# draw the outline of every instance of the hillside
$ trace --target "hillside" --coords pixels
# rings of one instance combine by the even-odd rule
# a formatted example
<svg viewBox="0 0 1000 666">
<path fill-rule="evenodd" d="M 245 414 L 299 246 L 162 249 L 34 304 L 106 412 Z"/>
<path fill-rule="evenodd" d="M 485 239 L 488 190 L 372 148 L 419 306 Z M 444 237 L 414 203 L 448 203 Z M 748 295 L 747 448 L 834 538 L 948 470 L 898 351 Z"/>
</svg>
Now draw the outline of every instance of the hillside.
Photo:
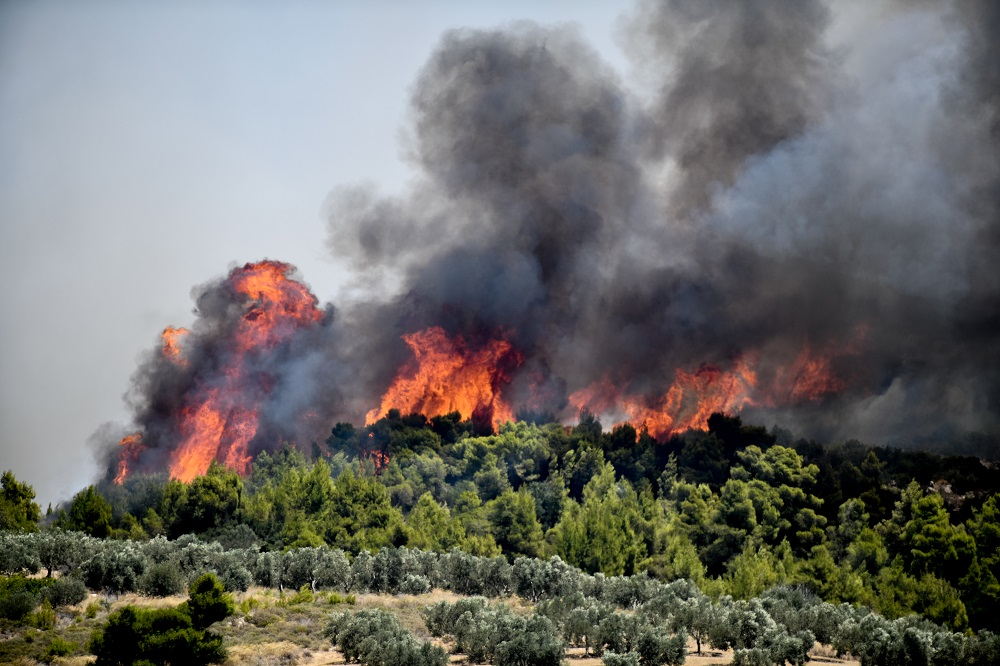
<svg viewBox="0 0 1000 666">
<path fill-rule="evenodd" d="M 103 596 L 105 613 L 124 595 L 175 595 L 200 573 L 212 572 L 245 603 L 241 622 L 250 624 L 258 611 L 244 591 L 257 584 L 273 590 L 253 593 L 276 614 L 314 596 L 303 609 L 349 594 L 414 595 L 406 626 L 425 636 L 415 609 L 433 602 L 432 590 L 504 600 L 542 614 L 552 641 L 585 645 L 607 617 L 663 632 L 664 640 L 690 635 L 716 651 L 725 650 L 793 650 L 803 659 L 815 642 L 861 657 L 862 664 L 883 663 L 863 643 L 877 626 L 884 648 L 916 631 L 931 654 L 945 655 L 941 641 L 965 651 L 989 645 L 998 622 L 1000 539 L 997 499 L 1000 472 L 978 459 L 869 447 L 857 442 L 832 445 L 790 440 L 786 432 L 744 425 L 739 418 L 712 415 L 706 431 L 690 431 L 660 442 L 626 424 L 607 431 L 586 411 L 574 427 L 521 421 L 492 429 L 451 415 L 429 419 L 392 411 L 369 427 L 337 424 L 328 439 L 304 452 L 291 445 L 258 456 L 246 478 L 218 464 L 188 483 L 154 475 L 133 475 L 86 488 L 65 506 L 40 516 L 30 488 L 4 475 L 4 526 L 21 528 L 0 535 L 8 635 L 20 639 L 24 655 L 45 656 L 24 642 L 46 612 L 48 577 L 20 584 L 22 574 L 52 575 Z M 276 642 L 225 627 L 225 643 L 239 655 L 242 643 Z M 92 626 L 71 603 L 52 627 Z M 317 628 L 302 628 L 301 647 L 315 651 L 326 645 Z M 606 626 L 596 649 L 616 650 Z M 79 630 L 68 639 L 81 655 L 86 644 Z M 757 630 L 740 638 L 742 628 L 747 612 Z M 575 621 L 590 622 L 590 630 L 573 629 Z M 42 632 L 47 646 L 59 631 Z"/>
</svg>

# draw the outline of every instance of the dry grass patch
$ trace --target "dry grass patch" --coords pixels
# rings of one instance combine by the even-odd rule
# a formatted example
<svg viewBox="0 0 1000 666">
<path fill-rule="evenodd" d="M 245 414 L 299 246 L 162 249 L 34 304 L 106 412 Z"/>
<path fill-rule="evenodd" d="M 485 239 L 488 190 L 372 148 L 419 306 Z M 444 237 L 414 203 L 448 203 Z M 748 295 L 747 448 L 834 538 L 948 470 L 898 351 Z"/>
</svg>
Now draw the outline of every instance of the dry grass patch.
<svg viewBox="0 0 1000 666">
<path fill-rule="evenodd" d="M 79 655 L 81 656 L 61 657 L 55 657 L 51 663 L 54 666 L 87 666 L 94 663 L 96 660 L 96 656 L 90 655 Z"/>
</svg>

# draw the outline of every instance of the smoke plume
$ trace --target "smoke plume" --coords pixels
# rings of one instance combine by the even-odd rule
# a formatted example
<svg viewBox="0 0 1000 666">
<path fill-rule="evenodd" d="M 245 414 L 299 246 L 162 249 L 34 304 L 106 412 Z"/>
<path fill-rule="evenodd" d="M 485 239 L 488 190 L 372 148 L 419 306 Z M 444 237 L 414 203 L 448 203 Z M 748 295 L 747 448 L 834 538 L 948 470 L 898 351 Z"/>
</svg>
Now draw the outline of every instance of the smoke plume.
<svg viewBox="0 0 1000 666">
<path fill-rule="evenodd" d="M 526 359 L 521 373 L 552 386 L 545 407 L 559 413 L 572 393 L 607 377 L 630 395 L 652 395 L 674 382 L 678 368 L 723 367 L 752 352 L 761 383 L 774 386 L 771 397 L 745 408 L 759 418 L 777 419 L 810 435 L 882 440 L 998 428 L 998 226 L 997 8 L 990 2 L 885 3 L 875 25 L 853 40 L 830 44 L 831 11 L 822 3 L 668 1 L 641 3 L 622 36 L 649 90 L 631 91 L 572 31 L 524 25 L 497 31 L 454 31 L 445 36 L 414 87 L 410 155 L 421 181 L 407 193 L 388 198 L 366 190 L 337 191 L 330 199 L 330 250 L 398 289 L 376 334 L 388 348 L 400 348 L 400 334 L 432 324 L 466 335 L 482 329 L 510 331 Z M 826 359 L 835 388 L 812 400 L 793 400 L 781 383 L 806 348 Z"/>
<path fill-rule="evenodd" d="M 481 375 L 462 366 L 473 356 L 504 365 L 486 372 L 490 413 L 544 411 L 571 421 L 582 406 L 609 420 L 642 420 L 656 435 L 703 424 L 704 409 L 741 409 L 754 420 L 776 422 L 807 436 L 896 442 L 1000 429 L 1000 169 L 998 9 L 994 2 L 884 3 L 860 31 L 821 2 L 667 0 L 641 3 L 622 29 L 641 84 L 628 85 L 572 28 L 518 24 L 496 30 L 454 30 L 444 35 L 414 84 L 406 150 L 416 178 L 408 191 L 386 196 L 370 186 L 340 187 L 327 200 L 330 251 L 355 271 L 354 291 L 338 305 L 294 321 L 275 339 L 241 357 L 240 380 L 226 387 L 256 395 L 255 427 L 246 451 L 269 447 L 280 439 L 321 440 L 336 420 L 360 421 L 392 406 L 393 395 L 412 395 L 431 358 L 464 383 Z M 179 435 L 173 414 L 191 408 L 192 390 L 207 392 L 224 373 L 237 329 L 260 303 L 256 294 L 232 289 L 233 275 L 195 291 L 199 315 L 180 367 L 159 351 L 138 371 L 132 399 L 145 448 L 133 458 L 172 457 Z M 418 340 L 436 340 L 447 349 L 414 354 Z"/>
</svg>

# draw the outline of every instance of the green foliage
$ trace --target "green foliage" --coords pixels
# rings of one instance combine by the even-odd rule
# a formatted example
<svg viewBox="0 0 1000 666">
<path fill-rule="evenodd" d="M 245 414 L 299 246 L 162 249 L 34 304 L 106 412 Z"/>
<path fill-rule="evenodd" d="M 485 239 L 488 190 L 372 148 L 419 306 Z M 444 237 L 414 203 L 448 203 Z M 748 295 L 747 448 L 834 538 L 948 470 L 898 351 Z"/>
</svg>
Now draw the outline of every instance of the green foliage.
<svg viewBox="0 0 1000 666">
<path fill-rule="evenodd" d="M 38 609 L 30 616 L 30 625 L 42 630 L 48 630 L 54 628 L 56 616 L 52 605 L 48 599 L 44 599 Z"/>
<path fill-rule="evenodd" d="M 401 626 L 396 616 L 380 609 L 373 609 L 335 615 L 323 632 L 341 651 L 348 662 L 354 661 L 365 666 L 443 666 L 449 662 L 444 650 L 427 642 L 420 642 Z"/>
<path fill-rule="evenodd" d="M 0 574 L 12 576 L 24 573 L 33 574 L 38 572 L 41 566 L 38 550 L 33 544 L 17 534 L 0 532 Z"/>
<path fill-rule="evenodd" d="M 0 617 L 18 622 L 25 621 L 28 617 L 38 606 L 42 599 L 45 591 L 55 582 L 49 579 L 28 578 L 22 575 L 16 575 L 0 579 Z"/>
<path fill-rule="evenodd" d="M 98 538 L 104 538 L 110 535 L 112 527 L 112 508 L 109 502 L 91 485 L 75 495 L 70 505 L 68 513 L 62 514 L 56 522 L 56 526 L 66 530 L 82 532 L 90 536 Z"/>
<path fill-rule="evenodd" d="M 166 487 L 164 503 L 165 511 L 164 516 L 170 526 L 169 531 L 174 536 L 192 533 L 204 532 L 222 527 L 228 523 L 237 519 L 243 491 L 243 482 L 237 473 L 213 461 L 205 475 L 195 478 L 189 485 L 172 482 Z"/>
<path fill-rule="evenodd" d="M 18 482 L 12 471 L 6 470 L 0 477 L 0 531 L 35 531 L 41 516 L 41 511 L 39 505 L 33 501 L 35 497 L 35 490 L 26 483 Z"/>
<path fill-rule="evenodd" d="M 120 549 L 106 548 L 99 551 L 90 559 L 81 566 L 81 573 L 88 588 L 95 590 L 103 590 L 111 594 L 118 594 L 137 591 L 139 587 L 139 582 L 146 569 L 147 561 L 139 549 L 131 546 L 127 546 Z"/>
<path fill-rule="evenodd" d="M 628 652 L 621 654 L 611 651 L 605 651 L 602 656 L 602 664 L 605 666 L 640 666 L 639 657 L 636 652 Z"/>
<path fill-rule="evenodd" d="M 49 602 L 54 607 L 58 607 L 74 605 L 80 603 L 88 596 L 88 592 L 83 582 L 79 579 L 74 577 L 65 576 L 56 580 L 50 585 L 42 590 L 41 597 Z"/>
<path fill-rule="evenodd" d="M 21 622 L 38 606 L 39 602 L 38 596 L 26 590 L 6 593 L 0 598 L 0 618 L 11 620 L 15 622 Z"/>
<path fill-rule="evenodd" d="M 148 596 L 163 597 L 179 594 L 184 588 L 184 580 L 178 564 L 171 562 L 162 562 L 154 564 L 144 573 L 139 582 L 139 591 Z"/>
<path fill-rule="evenodd" d="M 491 606 L 483 598 L 471 597 L 454 603 L 440 602 L 424 609 L 423 615 L 431 635 L 440 637 L 453 635 L 455 642 L 455 651 L 465 653 L 471 663 L 487 662 L 501 666 L 527 666 L 536 664 L 556 666 L 562 662 L 565 645 L 557 636 L 552 622 L 542 614 L 534 614 L 526 618 L 513 614 L 507 605 L 499 604 Z"/>
<path fill-rule="evenodd" d="M 544 617 L 533 615 L 524 624 L 523 629 L 497 645 L 493 662 L 497 666 L 558 666 L 562 663 L 565 646 L 564 642 L 557 637 L 550 622 Z"/>
<path fill-rule="evenodd" d="M 789 610 L 768 601 L 775 625 L 738 650 L 741 661 L 766 660 L 795 652 L 806 631 L 832 638 L 840 601 L 876 609 L 891 621 L 914 621 L 916 613 L 955 630 L 1000 629 L 1000 473 L 975 461 L 868 447 L 854 441 L 827 447 L 743 424 L 738 418 L 713 415 L 707 432 L 692 432 L 660 442 L 624 423 L 606 431 L 592 414 L 582 414 L 576 428 L 523 422 L 503 425 L 496 434 L 454 415 L 432 418 L 394 413 L 363 429 L 338 423 L 325 444 L 316 445 L 312 462 L 291 445 L 259 456 L 247 480 L 218 465 L 188 484 L 164 476 L 130 478 L 125 485 L 83 489 L 54 521 L 61 529 L 0 532 L 0 571 L 7 574 L 43 571 L 76 588 L 44 592 L 54 607 L 80 594 L 80 583 L 108 593 L 170 594 L 206 572 L 213 572 L 226 590 L 242 590 L 253 582 L 317 597 L 322 590 L 419 594 L 433 588 L 500 598 L 514 593 L 531 602 L 577 593 L 595 603 L 548 616 L 568 640 L 590 649 L 610 606 L 634 611 L 654 602 L 671 609 L 656 620 L 674 636 L 687 630 L 700 644 L 727 623 L 733 604 L 768 595 L 773 586 L 798 586 L 828 603 Z M 681 593 L 668 602 L 660 598 L 664 581 L 692 580 L 721 603 Z M 0 506 L 30 507 L 29 488 L 10 477 L 3 482 L 13 490 Z M 615 646 L 622 659 L 636 650 L 635 637 L 628 649 Z M 19 617 L 28 618 L 43 598 L 35 589 L 32 609 Z M 109 535 L 117 541 L 100 541 L 87 534 Z"/>
<path fill-rule="evenodd" d="M 447 507 L 440 504 L 434 499 L 430 492 L 425 492 L 419 499 L 407 518 L 407 524 L 410 534 L 409 545 L 416 548 L 445 552 L 455 547 L 459 547 L 464 540 L 465 530 L 460 521 L 452 517 Z"/>
<path fill-rule="evenodd" d="M 568 499 L 562 518 L 550 534 L 550 540 L 558 554 L 569 563 L 591 572 L 599 571 L 609 575 L 633 574 L 646 553 L 646 542 L 651 530 L 643 515 L 638 496 L 626 480 L 616 483 L 613 466 L 606 463 L 599 474 L 594 476 L 584 489 L 582 505 Z"/>
<path fill-rule="evenodd" d="M 55 528 L 38 533 L 33 540 L 40 564 L 47 569 L 47 577 L 51 577 L 53 573 L 57 571 L 65 573 L 76 569 L 80 564 L 91 556 L 96 545 L 96 540 L 88 538 L 85 534 L 78 532 L 68 532 Z"/>
<path fill-rule="evenodd" d="M 684 633 L 672 635 L 660 628 L 649 627 L 640 634 L 637 641 L 635 650 L 638 655 L 640 666 L 674 666 L 684 663 L 686 654 L 685 646 L 687 637 Z"/>
<path fill-rule="evenodd" d="M 78 644 L 64 639 L 58 636 L 53 637 L 45 651 L 45 656 L 50 660 L 56 657 L 63 657 L 69 655 L 78 649 Z"/>
<path fill-rule="evenodd" d="M 488 516 L 491 532 L 502 551 L 510 557 L 521 555 L 532 557 L 540 555 L 543 547 L 543 535 L 535 512 L 534 497 L 525 491 L 516 492 L 509 490 L 485 505 L 485 510 Z"/>
<path fill-rule="evenodd" d="M 194 581 L 189 588 L 189 599 L 183 607 L 190 618 L 193 626 L 197 629 L 204 629 L 216 622 L 220 621 L 234 612 L 234 602 L 231 596 L 225 592 L 224 588 L 220 581 L 211 573 L 206 573 Z"/>
<path fill-rule="evenodd" d="M 97 664 L 119 665 L 138 663 L 165 664 L 200 664 L 221 663 L 227 658 L 221 637 L 207 630 L 208 626 L 234 613 L 234 602 L 224 591 L 220 582 L 212 574 L 206 574 L 195 581 L 190 588 L 188 601 L 175 608 L 155 609 L 143 609 L 127 606 L 111 614 L 103 628 L 95 632 L 88 647 L 91 653 L 97 656 Z"/>
<path fill-rule="evenodd" d="M 96 665 L 122 665 L 139 663 L 160 664 L 201 664 L 222 663 L 227 656 L 220 636 L 193 627 L 190 617 L 180 608 L 154 609 L 142 609 L 126 606 L 110 615 L 104 628 L 95 632 L 88 647 L 89 651 L 97 656 Z"/>
</svg>

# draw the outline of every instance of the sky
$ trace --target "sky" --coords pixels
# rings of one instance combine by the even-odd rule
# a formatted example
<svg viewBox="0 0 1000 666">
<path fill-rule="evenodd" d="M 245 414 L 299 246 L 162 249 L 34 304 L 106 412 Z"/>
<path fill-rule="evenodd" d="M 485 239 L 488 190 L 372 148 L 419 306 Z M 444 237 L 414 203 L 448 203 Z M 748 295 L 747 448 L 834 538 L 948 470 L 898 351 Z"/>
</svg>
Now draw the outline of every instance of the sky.
<svg viewBox="0 0 1000 666">
<path fill-rule="evenodd" d="M 615 40 L 615 26 L 627 3 L 605 2 L 365 2 L 215 2 L 211 3 L 7 2 L 0 4 L 0 394 L 0 466 L 33 486 L 43 507 L 68 498 L 96 477 L 94 454 L 86 441 L 102 423 L 129 420 L 122 398 L 142 353 L 154 347 L 165 325 L 184 325 L 192 320 L 191 288 L 223 275 L 231 266 L 267 257 L 293 263 L 321 301 L 335 301 L 348 276 L 325 248 L 324 199 L 337 186 L 370 182 L 389 193 L 402 187 L 411 173 L 401 154 L 411 84 L 444 31 L 457 27 L 497 27 L 517 20 L 577 24 L 582 34 L 614 67 L 625 69 L 625 59 Z"/>
</svg>

